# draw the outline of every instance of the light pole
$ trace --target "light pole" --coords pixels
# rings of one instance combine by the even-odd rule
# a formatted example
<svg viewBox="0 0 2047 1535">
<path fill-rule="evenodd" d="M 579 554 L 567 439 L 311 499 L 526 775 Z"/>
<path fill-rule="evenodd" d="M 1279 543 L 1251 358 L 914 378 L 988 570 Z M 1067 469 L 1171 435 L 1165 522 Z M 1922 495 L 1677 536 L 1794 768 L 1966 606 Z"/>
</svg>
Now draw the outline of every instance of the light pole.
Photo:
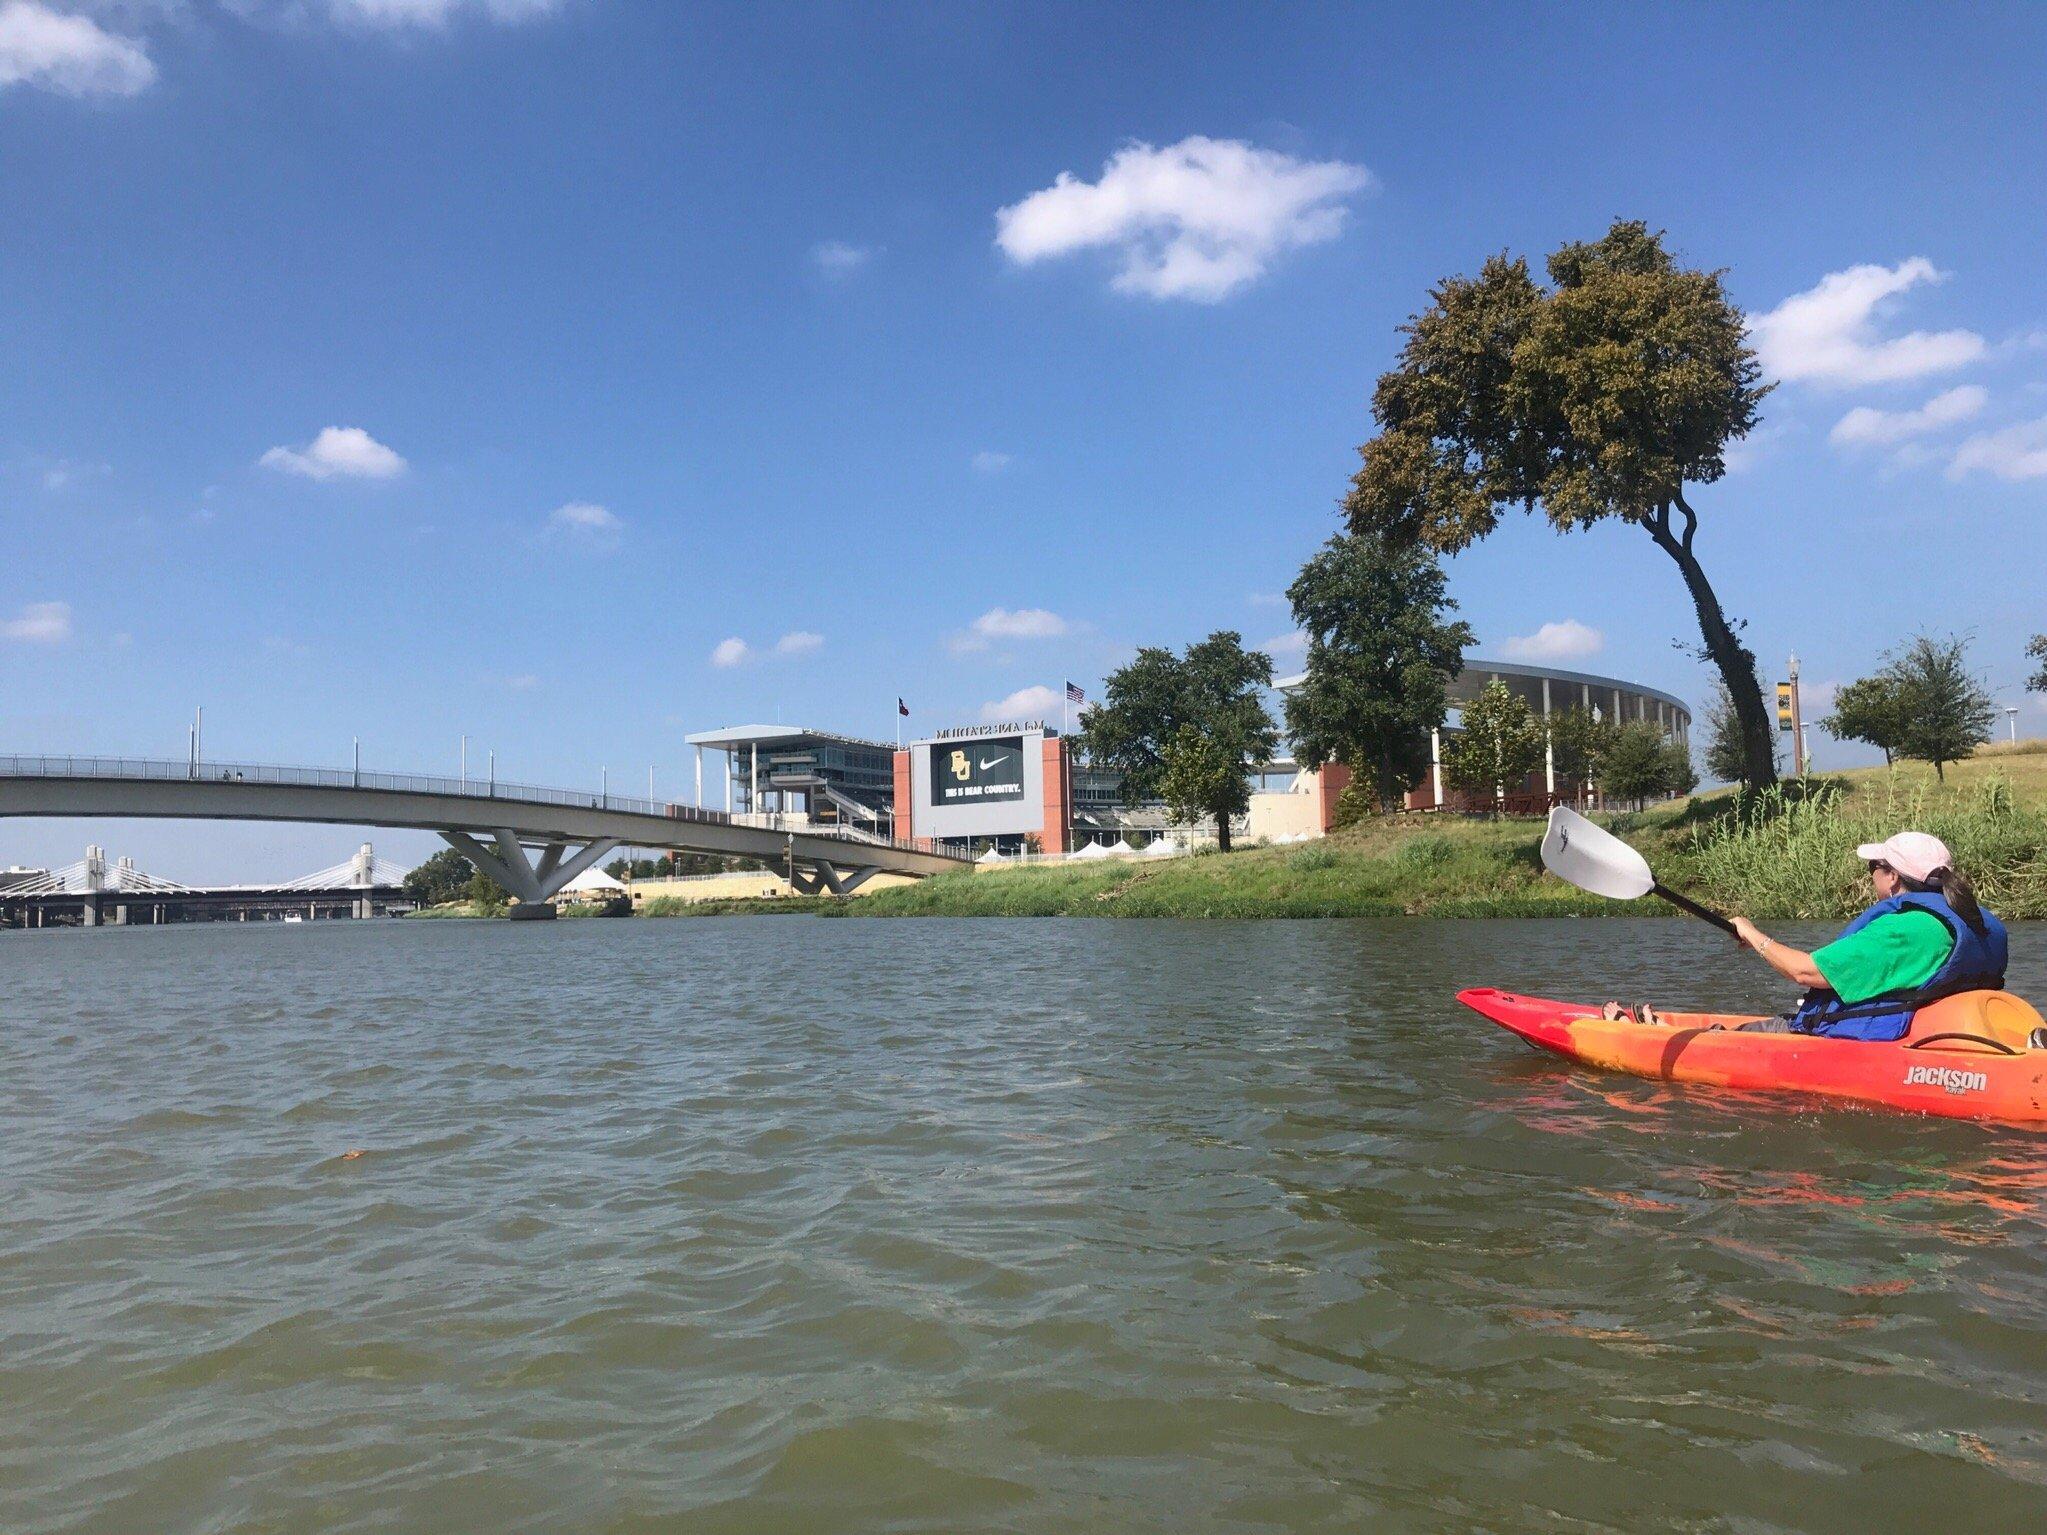
<svg viewBox="0 0 2047 1535">
<path fill-rule="evenodd" d="M 1789 679 L 1791 722 L 1794 746 L 1794 776 L 1802 779 L 1806 775 L 1807 757 L 1800 696 L 1800 675 L 1797 657 L 1793 654 L 1789 658 L 1788 673 Z"/>
<path fill-rule="evenodd" d="M 2003 711 L 2007 715 L 2011 743 L 2015 745 L 2017 741 L 2016 728 L 2016 722 L 2018 711 L 2017 706 L 2006 706 Z"/>
</svg>

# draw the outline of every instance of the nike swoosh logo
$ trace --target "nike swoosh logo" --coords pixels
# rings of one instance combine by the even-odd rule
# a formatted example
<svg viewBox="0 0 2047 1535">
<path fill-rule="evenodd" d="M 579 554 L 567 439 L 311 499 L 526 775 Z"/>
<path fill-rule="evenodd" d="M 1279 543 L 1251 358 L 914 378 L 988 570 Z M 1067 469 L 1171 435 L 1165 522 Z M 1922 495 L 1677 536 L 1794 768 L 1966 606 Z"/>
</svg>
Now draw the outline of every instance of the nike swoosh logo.
<svg viewBox="0 0 2047 1535">
<path fill-rule="evenodd" d="M 979 764 L 979 770 L 985 772 L 993 766 L 1001 764 L 1005 759 L 999 756 L 994 758 L 982 759 Z"/>
</svg>

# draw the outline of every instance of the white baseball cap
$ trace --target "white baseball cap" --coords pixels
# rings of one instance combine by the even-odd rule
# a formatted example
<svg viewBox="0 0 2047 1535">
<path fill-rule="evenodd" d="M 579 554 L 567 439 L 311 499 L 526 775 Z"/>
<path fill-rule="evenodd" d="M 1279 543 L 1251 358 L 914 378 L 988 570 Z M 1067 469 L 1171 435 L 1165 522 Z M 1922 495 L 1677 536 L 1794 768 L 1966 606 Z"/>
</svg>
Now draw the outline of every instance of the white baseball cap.
<svg viewBox="0 0 2047 1535">
<path fill-rule="evenodd" d="M 1856 850 L 1857 856 L 1865 861 L 1876 860 L 1887 863 L 1896 873 L 1922 883 L 1937 869 L 1952 866 L 1950 852 L 1945 843 L 1930 834 L 1914 831 L 1902 831 L 1882 843 L 1859 845 Z"/>
</svg>

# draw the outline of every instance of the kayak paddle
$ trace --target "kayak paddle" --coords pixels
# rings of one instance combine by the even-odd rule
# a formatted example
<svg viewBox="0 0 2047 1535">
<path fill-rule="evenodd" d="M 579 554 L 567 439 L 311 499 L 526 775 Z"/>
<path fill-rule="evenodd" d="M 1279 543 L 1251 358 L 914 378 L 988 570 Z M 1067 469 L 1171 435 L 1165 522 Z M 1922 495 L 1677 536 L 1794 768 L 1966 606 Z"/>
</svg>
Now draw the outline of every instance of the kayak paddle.
<svg viewBox="0 0 2047 1535">
<path fill-rule="evenodd" d="M 1611 899 L 1632 900 L 1651 893 L 1735 936 L 1736 930 L 1727 918 L 1658 883 L 1641 853 L 1575 811 L 1560 805 L 1552 808 L 1540 852 L 1543 864 L 1551 872 L 1583 890 Z"/>
</svg>

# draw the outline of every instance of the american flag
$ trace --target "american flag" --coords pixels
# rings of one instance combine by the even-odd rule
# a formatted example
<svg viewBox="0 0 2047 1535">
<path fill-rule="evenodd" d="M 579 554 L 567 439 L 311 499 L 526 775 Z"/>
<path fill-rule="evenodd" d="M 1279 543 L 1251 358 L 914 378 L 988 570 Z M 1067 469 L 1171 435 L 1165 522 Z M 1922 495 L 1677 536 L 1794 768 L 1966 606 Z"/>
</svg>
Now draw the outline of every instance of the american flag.
<svg viewBox="0 0 2047 1535">
<path fill-rule="evenodd" d="M 1077 705 L 1085 702 L 1085 694 L 1083 689 L 1069 681 L 1065 681 L 1065 697 L 1068 702 Z"/>
</svg>

